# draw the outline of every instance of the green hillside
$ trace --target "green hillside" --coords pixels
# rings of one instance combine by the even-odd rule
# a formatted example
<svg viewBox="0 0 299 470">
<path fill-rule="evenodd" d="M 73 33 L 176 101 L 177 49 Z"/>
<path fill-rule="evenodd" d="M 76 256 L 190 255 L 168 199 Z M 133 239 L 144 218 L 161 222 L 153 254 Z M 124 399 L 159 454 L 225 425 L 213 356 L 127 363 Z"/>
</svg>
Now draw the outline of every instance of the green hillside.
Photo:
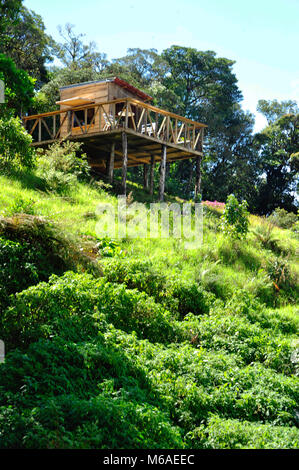
<svg viewBox="0 0 299 470">
<path fill-rule="evenodd" d="M 0 448 L 299 448 L 298 413 L 298 262 L 298 236 L 295 231 L 272 226 L 259 217 L 250 216 L 250 229 L 245 241 L 225 236 L 220 230 L 220 210 L 204 207 L 204 243 L 196 249 L 186 250 L 182 241 L 173 239 L 122 240 L 98 239 L 95 232 L 97 220 L 96 207 L 101 202 L 117 203 L 113 190 L 98 182 L 85 183 L 73 181 L 67 192 L 50 191 L 41 175 L 32 171 L 0 176 L 0 300 L 1 304 L 0 337 L 6 344 L 6 360 L 0 367 Z M 149 200 L 138 185 L 131 183 L 131 200 Z"/>
</svg>

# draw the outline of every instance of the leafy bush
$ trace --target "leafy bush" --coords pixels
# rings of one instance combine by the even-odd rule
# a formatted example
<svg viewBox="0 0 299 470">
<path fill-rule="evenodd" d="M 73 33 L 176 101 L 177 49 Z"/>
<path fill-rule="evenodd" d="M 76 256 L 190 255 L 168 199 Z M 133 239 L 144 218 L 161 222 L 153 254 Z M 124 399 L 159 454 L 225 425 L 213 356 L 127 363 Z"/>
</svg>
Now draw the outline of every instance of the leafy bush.
<svg viewBox="0 0 299 470">
<path fill-rule="evenodd" d="M 269 217 L 269 219 L 272 223 L 281 228 L 290 229 L 298 222 L 298 215 L 292 212 L 289 212 L 282 208 L 276 208 Z"/>
<path fill-rule="evenodd" d="M 103 271 L 108 280 L 112 282 L 124 283 L 129 288 L 137 288 L 138 290 L 146 292 L 148 295 L 153 296 L 156 300 L 160 299 L 163 290 L 166 283 L 166 276 L 156 270 L 151 261 L 135 260 L 130 260 L 115 258 L 102 263 Z"/>
<path fill-rule="evenodd" d="M 153 341 L 165 342 L 176 339 L 177 331 L 171 321 L 171 315 L 160 305 L 155 303 L 152 298 L 135 290 L 127 290 L 124 285 L 112 285 L 105 278 L 97 280 L 86 274 L 81 275 L 68 272 L 61 278 L 54 276 L 50 278 L 48 283 L 42 283 L 16 295 L 7 311 L 3 314 L 3 325 L 5 338 L 12 344 L 20 346 L 44 336 L 48 337 L 56 332 L 57 326 L 56 319 L 63 320 L 59 327 L 60 334 L 71 335 L 73 331 L 70 326 L 77 323 L 76 334 L 86 334 L 86 329 L 82 328 L 80 317 L 84 323 L 85 316 L 92 319 L 92 315 L 103 315 L 107 320 L 112 322 L 116 327 L 128 332 L 135 331 L 139 337 L 149 338 Z M 64 329 L 66 324 L 68 325 L 64 332 L 60 330 L 61 324 Z"/>
<path fill-rule="evenodd" d="M 33 167 L 35 154 L 33 149 L 30 145 L 32 141 L 32 137 L 25 130 L 19 118 L 11 117 L 7 119 L 0 119 L 0 164 L 3 168 L 9 165 L 17 167 L 21 166 L 29 168 Z"/>
<path fill-rule="evenodd" d="M 221 217 L 222 225 L 222 231 L 226 234 L 231 236 L 235 238 L 246 238 L 249 222 L 248 218 L 249 214 L 247 210 L 248 206 L 247 201 L 243 200 L 240 204 L 236 198 L 232 193 L 227 199 L 224 212 Z"/>
<path fill-rule="evenodd" d="M 171 309 L 171 307 L 176 308 L 182 317 L 190 312 L 197 315 L 201 314 L 208 313 L 211 304 L 214 300 L 214 295 L 205 291 L 202 287 L 198 286 L 195 282 L 188 283 L 177 280 L 167 283 L 164 295 L 166 300 L 165 304 Z M 173 302 L 173 300 L 178 302 Z"/>
<path fill-rule="evenodd" d="M 162 448 L 170 448 L 183 447 L 181 431 L 170 419 L 167 410 L 160 410 L 156 404 L 150 403 L 149 393 L 140 372 L 131 364 L 128 357 L 99 338 L 97 345 L 87 344 L 84 348 L 54 337 L 52 341 L 42 340 L 30 346 L 26 354 L 15 352 L 9 355 L 6 363 L 0 369 L 0 382 L 3 387 L 0 391 L 0 423 L 1 427 L 0 448 Z M 16 398 L 21 387 L 23 397 L 21 405 Z M 9 400 L 15 406 L 6 406 Z"/>
<path fill-rule="evenodd" d="M 21 69 L 18 69 L 12 59 L 4 54 L 0 53 L 0 80 L 3 80 L 5 84 L 5 105 L 1 103 L 1 115 L 10 115 L 7 111 L 19 113 L 20 114 L 27 110 L 32 104 L 34 93 L 34 89 L 35 79 L 29 76 L 27 72 Z"/>
<path fill-rule="evenodd" d="M 39 243 L 34 244 L 23 241 L 22 243 L 6 239 L 1 237 L 0 240 L 0 306 L 8 305 L 8 295 L 21 291 L 29 286 L 48 279 L 52 272 L 61 273 L 64 266 L 62 260 L 46 249 Z"/>
<path fill-rule="evenodd" d="M 210 304 L 214 299 L 213 295 L 203 290 L 197 283 L 193 282 L 188 283 L 180 280 L 175 280 L 171 278 L 167 279 L 167 277 L 156 270 L 151 261 L 126 260 L 117 258 L 104 262 L 103 267 L 104 274 L 111 281 L 125 283 L 128 288 L 136 288 L 147 293 L 148 295 L 153 296 L 156 302 L 163 304 L 168 309 L 173 312 L 178 311 L 182 317 L 190 312 L 200 314 L 208 312 Z"/>
<path fill-rule="evenodd" d="M 189 435 L 191 448 L 234 449 L 272 449 L 295 448 L 299 448 L 299 430 L 295 427 L 287 428 L 280 426 L 275 426 L 267 424 L 252 423 L 247 421 L 243 421 L 227 419 L 222 419 L 218 416 L 213 416 L 208 420 L 208 425 L 197 428 Z"/>
<path fill-rule="evenodd" d="M 208 350 L 224 350 L 230 353 L 236 354 L 245 364 L 250 364 L 254 362 L 260 362 L 269 366 L 278 371 L 287 374 L 291 374 L 296 370 L 291 360 L 291 356 L 294 350 L 292 340 L 282 337 L 281 333 L 273 336 L 272 331 L 264 330 L 259 325 L 251 323 L 246 319 L 234 314 L 234 309 L 226 311 L 221 307 L 210 315 L 201 317 L 199 322 L 192 314 L 188 315 L 181 326 L 192 344 L 201 346 Z"/>
<path fill-rule="evenodd" d="M 123 252 L 118 241 L 107 238 L 102 238 L 104 239 L 99 240 L 96 246 L 98 253 L 101 257 L 111 257 L 116 256 L 121 257 L 123 254 Z"/>
<path fill-rule="evenodd" d="M 14 198 L 12 205 L 10 209 L 11 214 L 25 213 L 28 214 L 33 215 L 34 213 L 34 201 L 32 200 L 25 199 L 21 196 Z"/>
<path fill-rule="evenodd" d="M 77 269 L 96 270 L 92 262 L 74 245 L 72 241 L 58 232 L 55 226 L 50 226 L 46 220 L 40 217 L 24 214 L 19 214 L 12 217 L 4 218 L 0 217 L 0 303 L 7 305 L 9 295 L 21 291 L 29 286 L 48 279 L 52 273 L 61 274 L 67 269 L 71 268 L 75 270 Z"/>
<path fill-rule="evenodd" d="M 39 155 L 37 166 L 37 175 L 45 179 L 49 190 L 66 193 L 76 184 L 78 180 L 86 180 L 89 176 L 89 167 L 86 154 L 77 155 L 81 147 L 81 143 L 68 141 L 61 143 L 56 142 L 47 149 L 38 151 Z"/>
</svg>

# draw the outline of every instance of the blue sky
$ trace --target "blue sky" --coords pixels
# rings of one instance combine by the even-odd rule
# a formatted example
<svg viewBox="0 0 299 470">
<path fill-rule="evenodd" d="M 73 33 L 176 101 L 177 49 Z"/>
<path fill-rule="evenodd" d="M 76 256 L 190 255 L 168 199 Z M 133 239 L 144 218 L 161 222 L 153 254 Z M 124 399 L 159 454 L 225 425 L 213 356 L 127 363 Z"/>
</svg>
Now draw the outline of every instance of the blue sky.
<svg viewBox="0 0 299 470">
<path fill-rule="evenodd" d="M 67 23 L 75 24 L 77 32 L 86 33 L 86 41 L 96 41 L 99 51 L 107 53 L 109 59 L 123 56 L 129 47 L 154 48 L 160 51 L 174 44 L 192 47 L 202 50 L 213 50 L 220 56 L 235 60 L 234 71 L 238 79 L 238 83 L 244 97 L 242 107 L 256 114 L 256 130 L 263 128 L 266 120 L 255 110 L 258 99 L 299 100 L 299 0 L 149 0 L 145 1 L 127 0 L 104 0 L 53 0 L 49 1 L 25 0 L 24 5 L 42 16 L 48 33 L 59 41 L 57 26 Z"/>
</svg>

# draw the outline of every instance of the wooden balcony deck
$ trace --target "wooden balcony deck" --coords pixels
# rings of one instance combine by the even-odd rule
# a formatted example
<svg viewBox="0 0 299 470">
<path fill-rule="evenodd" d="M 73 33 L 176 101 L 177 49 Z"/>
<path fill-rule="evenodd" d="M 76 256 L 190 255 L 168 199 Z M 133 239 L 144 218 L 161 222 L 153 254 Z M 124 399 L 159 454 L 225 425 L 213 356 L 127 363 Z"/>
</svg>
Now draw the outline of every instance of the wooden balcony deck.
<svg viewBox="0 0 299 470">
<path fill-rule="evenodd" d="M 127 151 L 127 166 L 136 166 L 151 163 L 153 156 L 155 162 L 162 160 L 162 148 L 167 147 L 167 154 L 166 161 L 173 161 L 195 157 L 202 156 L 203 136 L 205 125 L 131 98 L 126 98 L 101 103 L 97 103 L 35 115 L 23 117 L 24 126 L 33 138 L 32 146 L 41 147 L 46 146 L 56 141 L 67 140 L 79 141 L 83 143 L 83 149 L 89 157 L 91 166 L 105 170 L 113 147 L 114 159 L 114 168 L 121 168 L 123 164 L 123 134 L 126 133 Z"/>
</svg>

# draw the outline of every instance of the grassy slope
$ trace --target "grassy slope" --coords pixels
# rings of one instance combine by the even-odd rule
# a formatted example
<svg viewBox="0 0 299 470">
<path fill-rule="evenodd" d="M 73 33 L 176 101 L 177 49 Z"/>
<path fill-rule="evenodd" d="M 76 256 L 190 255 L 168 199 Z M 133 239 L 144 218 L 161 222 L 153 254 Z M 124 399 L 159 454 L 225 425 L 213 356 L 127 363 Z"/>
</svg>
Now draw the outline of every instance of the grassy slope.
<svg viewBox="0 0 299 470">
<path fill-rule="evenodd" d="M 298 243 L 291 231 L 274 229 L 272 236 L 278 240 L 270 248 L 264 248 L 253 232 L 262 223 L 259 218 L 251 216 L 251 229 L 246 243 L 228 240 L 218 231 L 218 214 L 207 212 L 204 219 L 204 243 L 199 249 L 186 251 L 180 242 L 173 240 L 122 241 L 116 248 L 113 244 L 102 250 L 100 262 L 105 278 L 98 281 L 86 274 L 69 274 L 61 279 L 53 278 L 50 283 L 30 288 L 17 296 L 4 316 L 7 325 L 18 314 L 4 332 L 7 343 L 14 341 L 20 352 L 12 350 L 0 372 L 0 385 L 12 393 L 2 393 L 0 419 L 5 424 L 0 440 L 0 446 L 83 447 L 299 447 L 299 435 L 296 426 L 296 405 L 298 386 L 296 375 L 295 353 L 298 327 L 298 310 L 296 306 L 296 251 Z M 65 199 L 43 192 L 41 182 L 32 175 L 15 179 L 0 176 L 0 214 L 5 215 L 25 211 L 48 217 L 81 244 L 84 236 L 95 236 L 96 218 L 91 216 L 99 202 L 117 202 L 115 197 L 88 185 L 78 184 Z M 143 192 L 132 184 L 133 197 L 143 199 Z M 281 276 L 280 265 L 286 257 L 289 263 Z M 119 287 L 119 283 L 125 283 L 130 289 Z M 279 280 L 279 291 L 272 285 Z"/>
</svg>

